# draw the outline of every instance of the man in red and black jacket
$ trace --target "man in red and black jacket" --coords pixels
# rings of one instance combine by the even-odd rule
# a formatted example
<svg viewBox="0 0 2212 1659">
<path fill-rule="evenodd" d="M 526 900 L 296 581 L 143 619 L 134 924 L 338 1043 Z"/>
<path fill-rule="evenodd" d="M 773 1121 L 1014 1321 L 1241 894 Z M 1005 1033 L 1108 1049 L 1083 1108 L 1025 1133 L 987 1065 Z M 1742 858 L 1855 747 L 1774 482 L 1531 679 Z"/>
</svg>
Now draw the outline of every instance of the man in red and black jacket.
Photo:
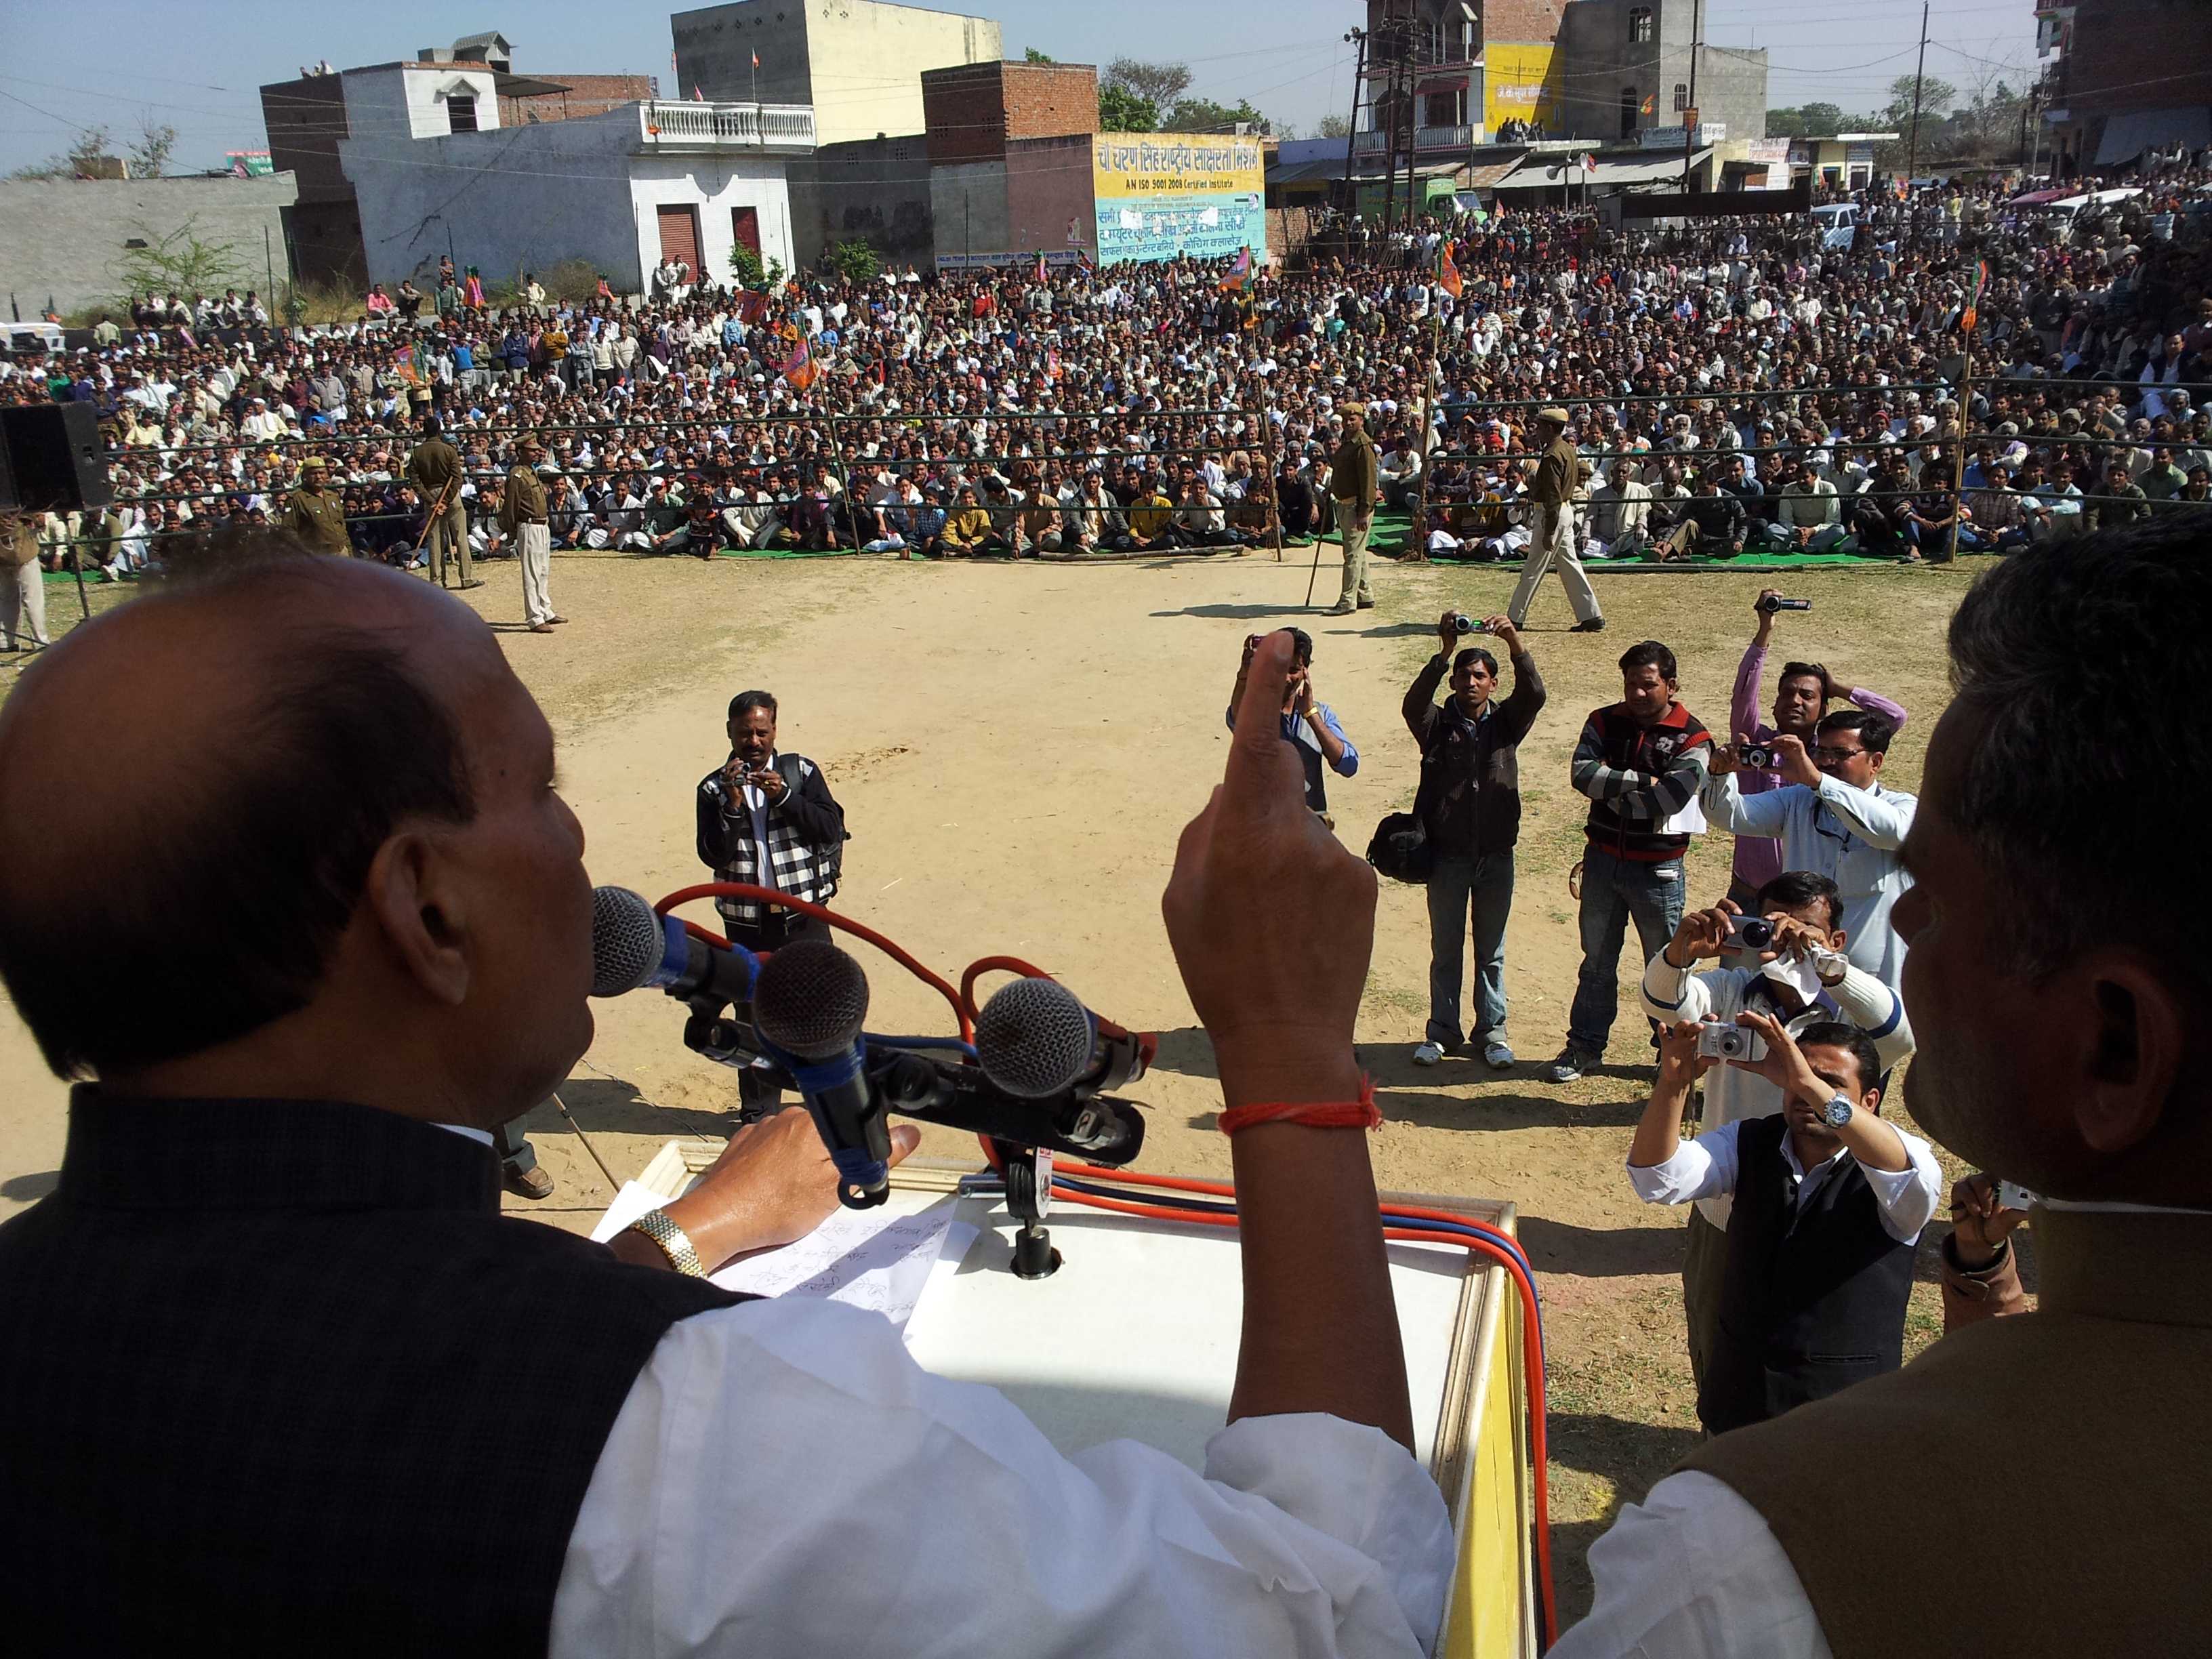
<svg viewBox="0 0 2212 1659">
<path fill-rule="evenodd" d="M 1686 810 L 1696 799 L 1706 776 L 1712 743 L 1707 730 L 1677 699 L 1676 659 L 1668 647 L 1648 640 L 1632 647 L 1620 659 L 1624 699 L 1589 716 L 1571 763 L 1573 787 L 1591 799 L 1579 900 L 1583 957 L 1565 1047 L 1543 1074 L 1553 1082 L 1570 1082 L 1601 1061 L 1618 1005 L 1618 963 L 1627 921 L 1634 919 L 1646 964 L 1668 941 L 1684 911 L 1682 857 L 1690 839 Z"/>
</svg>

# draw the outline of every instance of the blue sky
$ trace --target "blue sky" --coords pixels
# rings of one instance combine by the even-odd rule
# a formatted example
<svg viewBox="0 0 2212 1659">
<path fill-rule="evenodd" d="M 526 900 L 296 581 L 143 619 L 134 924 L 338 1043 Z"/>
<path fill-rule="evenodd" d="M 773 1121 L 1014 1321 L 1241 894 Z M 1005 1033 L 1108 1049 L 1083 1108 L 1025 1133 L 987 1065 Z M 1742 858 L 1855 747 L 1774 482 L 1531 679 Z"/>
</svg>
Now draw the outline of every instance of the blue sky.
<svg viewBox="0 0 2212 1659">
<path fill-rule="evenodd" d="M 257 88 L 322 58 L 343 67 L 389 61 L 465 34 L 497 27 L 514 43 L 520 71 L 656 73 L 671 93 L 668 13 L 590 0 L 543 0 L 510 9 L 394 0 L 369 8 L 237 0 L 218 7 L 165 0 L 109 0 L 94 13 L 27 3 L 9 7 L 7 53 L 0 60 L 0 173 L 64 149 L 76 127 L 104 124 L 124 136 L 136 131 L 143 115 L 178 128 L 177 169 L 221 166 L 223 151 L 264 145 Z M 1186 0 L 1119 0 L 1111 6 L 1077 7 L 1037 0 L 1001 0 L 974 9 L 1000 18 L 1009 57 L 1033 46 L 1063 61 L 1105 63 L 1120 55 L 1188 62 L 1199 93 L 1233 104 L 1241 96 L 1304 134 L 1350 103 L 1352 58 L 1340 36 L 1364 11 L 1349 0 L 1270 0 L 1264 6 L 1194 7 Z M 1706 37 L 1719 46 L 1768 47 L 1771 105 L 1831 100 L 1855 112 L 1881 106 L 1889 80 L 1912 72 L 1920 15 L 1919 0 L 1707 0 Z M 1933 0 L 1928 73 L 1963 87 L 2006 64 L 2016 86 L 2033 61 L 2033 15 L 2028 0 Z"/>
</svg>

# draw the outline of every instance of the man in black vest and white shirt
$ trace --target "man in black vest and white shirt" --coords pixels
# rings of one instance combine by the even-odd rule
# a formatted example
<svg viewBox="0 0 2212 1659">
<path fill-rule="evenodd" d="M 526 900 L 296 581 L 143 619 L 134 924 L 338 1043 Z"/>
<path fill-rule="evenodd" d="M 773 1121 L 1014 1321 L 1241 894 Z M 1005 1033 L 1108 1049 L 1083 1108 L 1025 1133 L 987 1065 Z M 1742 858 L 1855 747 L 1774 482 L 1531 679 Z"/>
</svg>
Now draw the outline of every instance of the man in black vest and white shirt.
<svg viewBox="0 0 2212 1659">
<path fill-rule="evenodd" d="M 771 693 L 757 690 L 741 692 L 730 703 L 726 727 L 732 751 L 724 765 L 701 780 L 696 793 L 697 854 L 721 881 L 770 888 L 806 902 L 824 903 L 836 894 L 845 832 L 843 810 L 830 795 L 821 771 L 805 757 L 776 750 L 777 703 Z M 715 900 L 728 939 L 756 952 L 770 952 L 793 939 L 830 936 L 827 924 L 768 902 L 724 896 Z M 766 1068 L 754 1067 L 739 1073 L 741 1111 L 748 1119 L 775 1106 L 781 1092 L 767 1082 Z"/>
<path fill-rule="evenodd" d="M 1682 1022 L 1731 1021 L 1747 1008 L 1775 1017 L 1794 1033 L 1815 1024 L 1841 1020 L 1864 1031 L 1875 1047 L 1882 1079 L 1913 1051 L 1913 1035 L 1899 996 L 1875 976 L 1848 961 L 1851 914 L 1834 882 L 1825 875 L 1801 870 L 1778 874 L 1755 894 L 1749 914 L 1772 931 L 1765 948 L 1749 950 L 1732 930 L 1742 921 L 1731 901 L 1686 915 L 1669 944 L 1648 964 L 1639 988 L 1639 1004 L 1645 1015 L 1662 1027 Z M 1688 1220 L 1682 1291 L 1693 1376 L 1701 1382 L 1717 1339 L 1731 1203 L 1726 1195 L 1699 1199 Z M 1715 1072 L 1705 1080 L 1700 1133 L 1711 1134 L 1734 1122 L 1780 1114 L 1786 1104 L 1784 1091 L 1762 1073 L 1731 1067 Z M 1698 961 L 1718 957 L 1719 966 L 1698 971 Z"/>
<path fill-rule="evenodd" d="M 879 1315 L 830 1301 L 738 1297 L 699 1277 L 739 1251 L 788 1241 L 836 1208 L 834 1173 L 803 1112 L 741 1130 L 705 1182 L 606 1247 L 499 1211 L 488 1130 L 541 1099 L 591 1042 L 592 893 L 580 828 L 553 787 L 553 733 L 483 623 L 455 598 L 383 567 L 294 554 L 140 597 L 80 627 L 27 671 L 0 711 L 0 975 L 52 1066 L 78 1078 L 58 1189 L 0 1229 L 0 1593 L 12 1652 L 290 1656 L 910 1655 L 1426 1654 L 1437 1638 L 1454 1553 L 1443 1500 L 1420 1464 L 1366 1137 L 1360 1129 L 1267 1121 L 1233 1137 L 1244 1291 L 1236 1392 L 1203 1473 L 1127 1440 L 1064 1457 L 1002 1395 L 922 1371 Z M 1291 665 L 1280 633 L 1263 648 L 1222 789 L 1184 834 L 1163 909 L 1184 982 L 1215 1048 L 1224 1105 L 1349 1102 L 1362 1088 L 1352 1035 L 1371 951 L 1375 877 L 1311 819 L 1272 722 Z M 100 997 L 127 938 L 131 998 Z"/>
<path fill-rule="evenodd" d="M 1726 1194 L 1733 1196 L 1718 1334 L 1698 1386 L 1698 1416 L 1711 1435 L 1763 1420 L 1902 1365 L 1902 1332 L 1912 1281 L 1913 1245 L 1937 1207 L 1945 1183 L 1929 1144 L 1881 1121 L 1881 1066 L 1872 1042 L 1852 1024 L 1826 1020 L 1804 1027 L 1796 1038 L 1772 1013 L 1744 1011 L 1734 1023 L 1765 1041 L 1762 1058 L 1724 1064 L 1763 1076 L 1786 1097 L 1781 1115 L 1740 1121 L 1683 1143 L 1680 1126 L 1695 1079 L 1722 1061 L 1699 1055 L 1700 1024 L 1687 1020 L 1662 1033 L 1660 1077 L 1636 1131 L 1628 1161 L 1630 1180 L 1644 1202 L 1674 1204 Z"/>
</svg>

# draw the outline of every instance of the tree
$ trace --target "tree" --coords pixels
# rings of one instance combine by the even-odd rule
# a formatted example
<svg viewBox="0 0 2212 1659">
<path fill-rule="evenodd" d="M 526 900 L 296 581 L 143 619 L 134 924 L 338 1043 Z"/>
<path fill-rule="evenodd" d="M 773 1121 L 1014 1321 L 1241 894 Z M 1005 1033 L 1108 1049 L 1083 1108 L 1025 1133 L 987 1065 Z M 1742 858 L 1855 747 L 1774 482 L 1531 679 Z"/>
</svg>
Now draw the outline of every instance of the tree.
<svg viewBox="0 0 2212 1659">
<path fill-rule="evenodd" d="M 156 123 L 150 111 L 141 113 L 139 139 L 129 145 L 127 155 L 133 177 L 156 178 L 163 175 L 179 135 L 173 125 Z"/>
<path fill-rule="evenodd" d="M 1267 117 L 1243 99 L 1233 108 L 1208 99 L 1187 97 L 1179 100 L 1162 124 L 1162 131 L 1184 132 L 1231 132 L 1241 124 L 1260 131 L 1270 130 Z"/>
<path fill-rule="evenodd" d="M 106 154 L 111 131 L 106 125 L 79 130 L 66 154 L 50 156 L 46 161 L 25 166 L 7 175 L 12 180 L 67 179 L 93 174 L 95 164 Z"/>
<path fill-rule="evenodd" d="M 1032 64 L 1052 64 L 1057 62 L 1054 58 L 1035 47 L 1031 46 L 1025 49 L 1024 62 Z"/>
<path fill-rule="evenodd" d="M 869 242 L 863 238 L 852 241 L 842 241 L 831 245 L 829 255 L 830 264 L 847 282 L 863 284 L 876 276 L 882 269 L 879 258 Z"/>
<path fill-rule="evenodd" d="M 1151 104 L 1156 112 L 1171 110 L 1188 91 L 1193 77 L 1188 66 L 1180 63 L 1148 64 L 1121 57 L 1109 63 L 1101 85 L 1120 89 Z"/>
<path fill-rule="evenodd" d="M 1149 132 L 1158 130 L 1160 112 L 1155 104 L 1123 87 L 1102 83 L 1099 91 L 1099 129 L 1103 131 Z"/>
<path fill-rule="evenodd" d="M 235 243 L 210 240 L 193 216 L 164 234 L 141 222 L 131 227 L 143 246 L 127 248 L 112 270 L 125 296 L 148 292 L 175 293 L 184 296 L 251 284 L 253 272 Z"/>
<path fill-rule="evenodd" d="M 1322 117 L 1315 132 L 1317 137 L 1327 139 L 1343 139 L 1350 137 L 1352 129 L 1349 119 L 1345 116 L 1331 114 Z"/>
<path fill-rule="evenodd" d="M 785 273 L 780 261 L 770 256 L 765 261 L 745 243 L 733 242 L 731 252 L 732 271 L 739 287 L 757 291 L 771 291 L 781 284 Z"/>
<path fill-rule="evenodd" d="M 1769 137 L 1832 137 L 1844 130 L 1849 118 L 1840 107 L 1832 103 L 1813 102 L 1801 106 L 1771 109 L 1766 117 L 1765 135 Z"/>
<path fill-rule="evenodd" d="M 1948 107 L 1957 98 L 1957 89 L 1948 82 L 1931 76 L 1920 81 L 1918 107 L 1923 123 Z M 1895 125 L 1910 122 L 1915 111 L 1915 76 L 1899 76 L 1889 84 L 1890 101 L 1882 112 L 1884 119 Z"/>
</svg>

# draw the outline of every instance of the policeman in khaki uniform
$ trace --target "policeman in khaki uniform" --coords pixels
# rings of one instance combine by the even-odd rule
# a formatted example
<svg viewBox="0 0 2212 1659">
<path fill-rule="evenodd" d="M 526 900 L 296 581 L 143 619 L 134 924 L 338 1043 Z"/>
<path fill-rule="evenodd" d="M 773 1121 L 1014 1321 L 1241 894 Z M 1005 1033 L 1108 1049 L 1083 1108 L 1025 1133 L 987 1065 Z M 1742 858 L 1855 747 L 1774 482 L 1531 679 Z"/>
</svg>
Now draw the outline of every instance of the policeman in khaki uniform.
<svg viewBox="0 0 2212 1659">
<path fill-rule="evenodd" d="M 303 464 L 301 485 L 292 495 L 282 522 L 284 527 L 296 534 L 311 551 L 336 556 L 351 556 L 352 550 L 343 505 L 334 495 L 326 492 L 327 463 L 321 456 L 310 455 Z"/>
<path fill-rule="evenodd" d="M 1376 450 L 1364 428 L 1365 406 L 1349 403 L 1340 409 L 1344 427 L 1343 440 L 1331 460 L 1330 488 L 1335 519 L 1344 550 L 1342 594 L 1326 614 L 1332 616 L 1351 615 L 1358 609 L 1372 608 L 1375 602 L 1368 576 L 1368 544 L 1378 485 L 1379 464 Z"/>
<path fill-rule="evenodd" d="M 1602 629 L 1605 621 L 1576 550 L 1572 499 L 1578 482 L 1581 457 L 1565 435 L 1570 417 L 1563 408 L 1549 407 L 1538 410 L 1533 421 L 1543 451 L 1530 493 L 1538 509 L 1530 525 L 1532 537 L 1524 570 L 1506 611 L 1516 629 L 1524 626 L 1528 608 L 1546 574 L 1556 566 L 1577 619 L 1573 631 L 1595 633 Z"/>
<path fill-rule="evenodd" d="M 550 533 L 546 492 L 535 468 L 544 450 L 536 435 L 526 435 L 518 444 L 518 458 L 507 479 L 498 520 L 514 542 L 521 562 L 526 625 L 531 632 L 550 633 L 553 625 L 568 620 L 554 612 L 550 598 Z"/>
<path fill-rule="evenodd" d="M 0 518 L 0 631 L 8 651 L 43 647 L 51 642 L 46 629 L 43 569 L 40 561 L 40 515 L 25 511 Z"/>
<path fill-rule="evenodd" d="M 457 556 L 459 587 L 465 590 L 484 585 L 471 574 L 466 509 L 460 495 L 465 476 L 459 454 L 443 438 L 440 422 L 434 416 L 424 421 L 424 440 L 409 455 L 404 470 L 424 503 L 428 520 L 426 538 L 434 580 L 444 587 L 449 548 Z"/>
</svg>

